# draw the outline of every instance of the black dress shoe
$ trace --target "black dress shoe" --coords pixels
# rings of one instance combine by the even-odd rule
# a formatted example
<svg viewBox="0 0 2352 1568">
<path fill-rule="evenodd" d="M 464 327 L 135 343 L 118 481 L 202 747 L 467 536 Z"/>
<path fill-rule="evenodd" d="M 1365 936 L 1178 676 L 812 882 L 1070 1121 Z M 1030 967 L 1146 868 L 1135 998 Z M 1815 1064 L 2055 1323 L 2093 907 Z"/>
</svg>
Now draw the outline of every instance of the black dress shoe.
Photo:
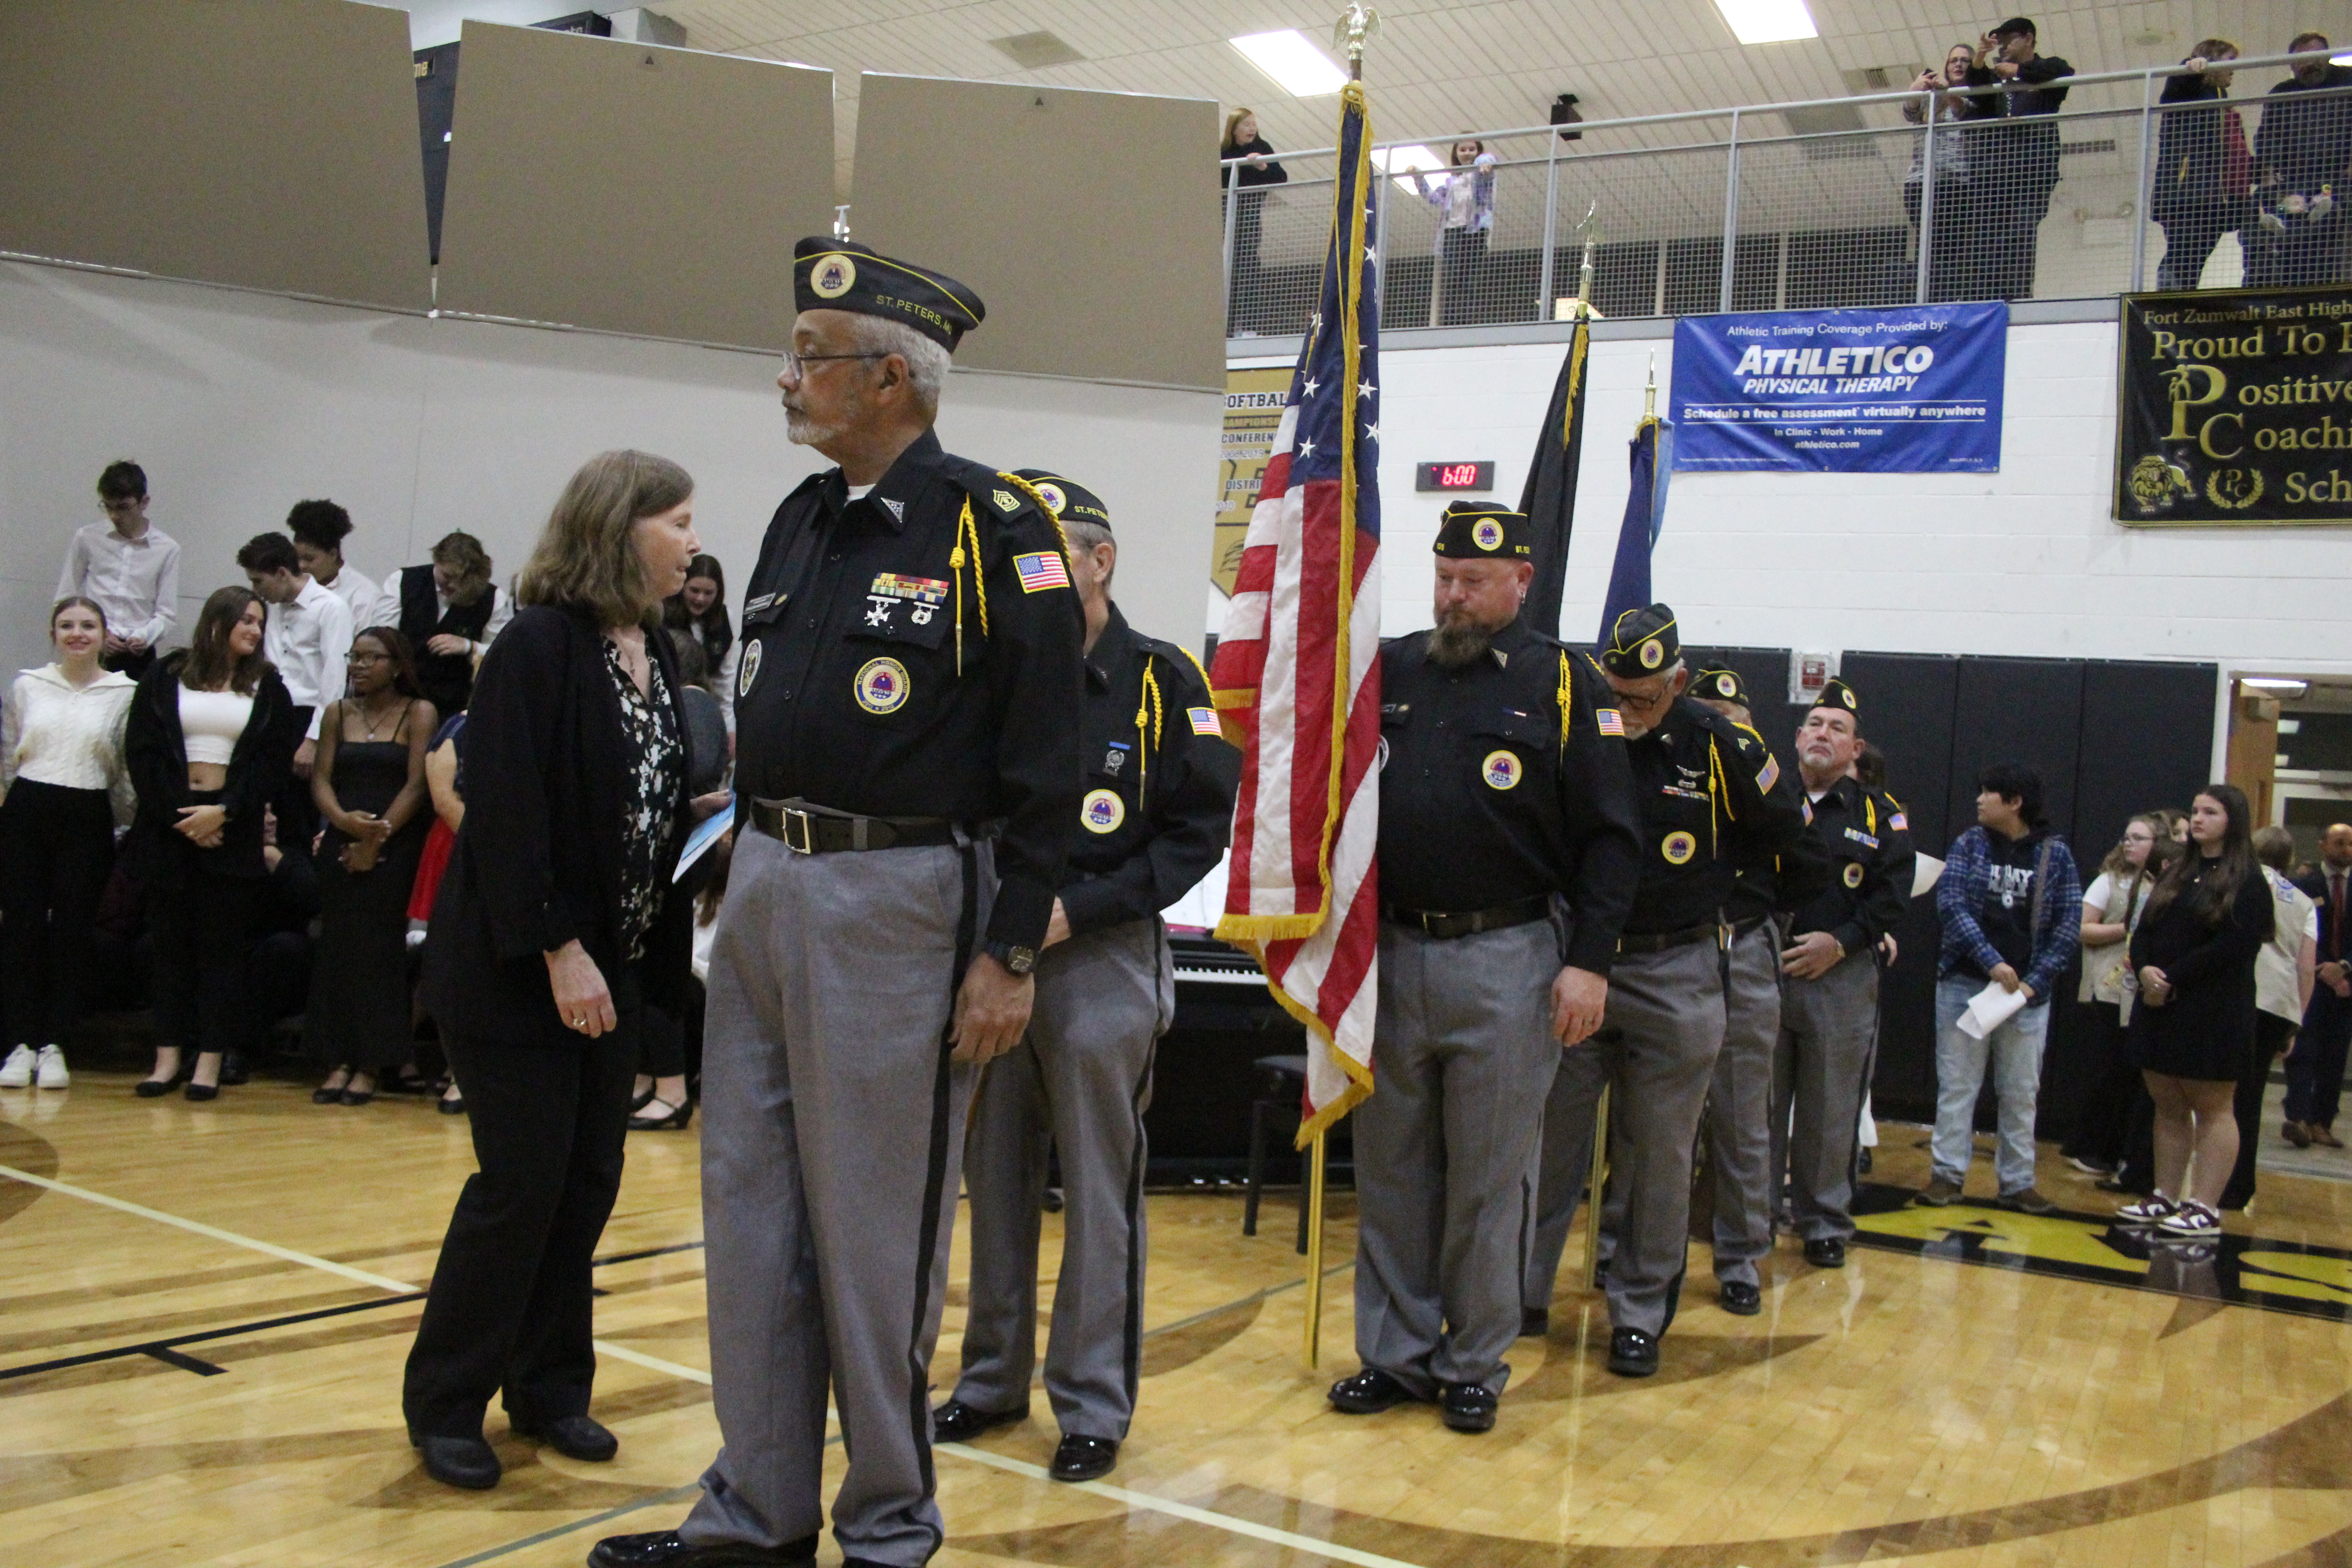
<svg viewBox="0 0 2352 1568">
<path fill-rule="evenodd" d="M 462 1098 L 452 1100 L 444 1097 L 436 1102 L 438 1113 L 445 1115 L 461 1115 L 466 1113 L 466 1104 Z"/>
<path fill-rule="evenodd" d="M 1480 1384 L 1454 1384 L 1443 1386 L 1439 1402 L 1444 1424 L 1452 1430 L 1467 1433 L 1482 1433 L 1491 1430 L 1496 1423 L 1499 1395 Z"/>
<path fill-rule="evenodd" d="M 1549 1337 L 1549 1313 L 1547 1309 L 1538 1308 L 1523 1308 L 1519 1337 Z"/>
<path fill-rule="evenodd" d="M 1115 1468 L 1119 1444 L 1114 1440 L 1075 1435 L 1065 1435 L 1061 1438 L 1050 1468 L 1050 1473 L 1054 1479 L 1067 1482 L 1078 1482 L 1096 1479 Z"/>
<path fill-rule="evenodd" d="M 1807 1239 L 1803 1245 L 1803 1255 L 1808 1264 L 1820 1268 L 1843 1268 L 1847 1258 L 1844 1240 L 1833 1236 Z"/>
<path fill-rule="evenodd" d="M 361 1107 L 371 1103 L 375 1095 L 373 1090 L 360 1091 L 345 1089 L 340 1092 L 338 1097 L 340 1104 L 346 1107 Z"/>
<path fill-rule="evenodd" d="M 241 1052 L 226 1052 L 219 1081 L 225 1087 L 235 1087 L 246 1085 L 250 1081 L 250 1072 Z"/>
<path fill-rule="evenodd" d="M 190 1081 L 184 1086 L 184 1092 L 185 1100 L 194 1102 L 203 1102 L 215 1100 L 219 1094 L 218 1085 L 207 1085 Z"/>
<path fill-rule="evenodd" d="M 1735 1281 L 1724 1281 L 1719 1284 L 1719 1303 L 1725 1311 L 1735 1315 L 1747 1316 L 1758 1315 L 1761 1311 L 1760 1289 L 1755 1284 Z"/>
<path fill-rule="evenodd" d="M 1620 1327 L 1612 1331 L 1607 1364 L 1611 1373 L 1628 1377 L 1643 1377 L 1654 1374 L 1658 1368 L 1657 1341 L 1653 1335 L 1637 1329 Z"/>
<path fill-rule="evenodd" d="M 1027 1405 L 999 1412 L 985 1411 L 951 1398 L 933 1411 L 934 1442 L 968 1442 L 992 1428 L 1023 1421 L 1029 1414 Z"/>
<path fill-rule="evenodd" d="M 650 1087 L 644 1091 L 633 1096 L 629 1108 L 632 1114 L 641 1111 L 646 1104 L 652 1100 L 656 1090 Z"/>
<path fill-rule="evenodd" d="M 722 1542 L 693 1546 L 683 1542 L 676 1531 L 604 1537 L 588 1554 L 589 1568 L 769 1568 L 772 1565 L 796 1565 L 814 1563 L 819 1539 L 814 1534 L 772 1549 L 742 1542 Z"/>
<path fill-rule="evenodd" d="M 664 1108 L 660 1114 L 635 1114 L 627 1121 L 627 1129 L 633 1131 L 685 1130 L 691 1122 L 694 1104 L 690 1100 L 674 1108 L 660 1100 L 648 1100 L 648 1105 L 659 1104 Z"/>
<path fill-rule="evenodd" d="M 342 1091 L 341 1088 L 332 1088 L 321 1087 L 312 1091 L 310 1098 L 312 1103 L 318 1105 L 334 1105 L 339 1103 Z"/>
<path fill-rule="evenodd" d="M 411 1433 L 411 1444 L 420 1451 L 426 1474 L 444 1484 L 466 1489 L 484 1490 L 496 1487 L 501 1474 L 500 1463 L 488 1443 L 478 1437 L 437 1436 Z"/>
<path fill-rule="evenodd" d="M 134 1094 L 139 1098 L 158 1098 L 169 1094 L 178 1082 L 176 1079 L 151 1079 L 140 1080 L 134 1087 Z"/>
<path fill-rule="evenodd" d="M 1334 1384 L 1328 1393 L 1328 1403 L 1343 1413 L 1358 1415 L 1377 1414 L 1416 1398 L 1396 1377 L 1377 1368 L 1366 1368 L 1355 1375 Z"/>
<path fill-rule="evenodd" d="M 560 1417 L 545 1423 L 511 1422 L 512 1429 L 519 1435 L 541 1442 L 567 1458 L 585 1462 L 609 1462 L 617 1453 L 618 1438 L 608 1429 L 584 1414 Z"/>
</svg>

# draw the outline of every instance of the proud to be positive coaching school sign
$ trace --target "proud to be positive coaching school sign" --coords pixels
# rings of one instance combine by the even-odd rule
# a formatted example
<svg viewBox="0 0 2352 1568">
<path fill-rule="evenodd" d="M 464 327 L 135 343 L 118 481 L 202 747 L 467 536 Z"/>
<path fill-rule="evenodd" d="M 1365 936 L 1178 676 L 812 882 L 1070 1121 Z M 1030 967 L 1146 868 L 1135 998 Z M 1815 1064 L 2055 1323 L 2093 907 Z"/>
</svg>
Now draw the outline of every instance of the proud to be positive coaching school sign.
<svg viewBox="0 0 2352 1568">
<path fill-rule="evenodd" d="M 2352 288 L 2316 289 L 2125 296 L 2119 332 L 2117 471 L 2113 516 L 2134 526 L 2352 523 Z"/>
</svg>

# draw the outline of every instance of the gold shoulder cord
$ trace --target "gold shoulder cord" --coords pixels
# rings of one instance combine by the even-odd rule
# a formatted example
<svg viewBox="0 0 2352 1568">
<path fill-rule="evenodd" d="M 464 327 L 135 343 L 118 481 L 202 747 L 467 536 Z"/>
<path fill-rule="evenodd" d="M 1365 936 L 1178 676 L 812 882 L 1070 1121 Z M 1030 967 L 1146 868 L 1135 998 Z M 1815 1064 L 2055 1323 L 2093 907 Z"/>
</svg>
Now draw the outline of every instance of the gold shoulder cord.
<svg viewBox="0 0 2352 1568">
<path fill-rule="evenodd" d="M 1870 792 L 1865 789 L 1864 797 L 1867 831 L 1875 837 L 1877 830 L 1877 822 L 1874 801 Z"/>
<path fill-rule="evenodd" d="M 950 565 L 955 580 L 955 625 L 958 679 L 963 672 L 963 571 L 968 563 L 971 565 L 982 638 L 987 637 L 989 626 L 984 582 L 984 572 L 976 522 L 969 495 L 965 498 L 959 521 L 956 543 L 950 555 Z"/>
<path fill-rule="evenodd" d="M 1559 676 L 1557 697 L 1559 713 L 1559 745 L 1563 756 L 1570 736 L 1573 709 L 1573 677 L 1569 653 L 1563 648 L 1559 657 Z"/>
<path fill-rule="evenodd" d="M 1152 667 L 1151 655 L 1146 654 L 1136 721 L 1139 750 L 1138 797 L 1139 808 L 1146 798 L 1149 759 L 1151 751 L 1160 745 L 1164 713 L 1162 695 Z"/>
</svg>

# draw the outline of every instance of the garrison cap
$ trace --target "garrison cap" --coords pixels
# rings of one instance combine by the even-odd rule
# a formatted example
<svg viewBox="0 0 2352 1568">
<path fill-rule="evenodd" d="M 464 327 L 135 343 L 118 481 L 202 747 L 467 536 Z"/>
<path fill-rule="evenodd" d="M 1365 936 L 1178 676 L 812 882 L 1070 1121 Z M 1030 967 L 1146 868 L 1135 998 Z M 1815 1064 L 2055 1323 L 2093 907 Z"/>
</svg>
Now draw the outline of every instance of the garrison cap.
<svg viewBox="0 0 2352 1568">
<path fill-rule="evenodd" d="M 1030 481 L 1054 512 L 1058 521 L 1086 521 L 1110 532 L 1112 526 L 1106 506 L 1094 492 L 1053 471 L 1033 468 L 1015 469 L 1016 477 Z"/>
<path fill-rule="evenodd" d="M 1826 681 L 1821 692 L 1808 709 L 1827 708 L 1846 712 L 1855 717 L 1858 722 L 1858 698 L 1853 689 L 1840 679 L 1833 677 Z"/>
<path fill-rule="evenodd" d="M 1529 560 L 1531 556 L 1530 530 L 1527 515 L 1493 502 L 1455 500 L 1445 508 L 1433 551 L 1438 555 L 1456 559 Z"/>
<path fill-rule="evenodd" d="M 870 315 L 908 325 L 953 353 L 963 333 L 979 326 L 986 312 L 978 296 L 962 283 L 926 268 L 884 257 L 866 246 L 825 236 L 810 236 L 795 245 L 793 276 L 796 310 L 838 310 Z"/>
<path fill-rule="evenodd" d="M 1663 603 L 1627 610 L 1620 615 L 1607 643 L 1600 651 L 1600 660 L 1609 673 L 1630 679 L 1641 679 L 1671 668 L 1679 659 L 1681 651 L 1673 611 Z"/>
<path fill-rule="evenodd" d="M 1695 676 L 1690 694 L 1699 699 L 1728 701 L 1746 707 L 1750 705 L 1743 682 L 1737 672 L 1720 665 L 1710 665 L 1701 668 Z"/>
</svg>

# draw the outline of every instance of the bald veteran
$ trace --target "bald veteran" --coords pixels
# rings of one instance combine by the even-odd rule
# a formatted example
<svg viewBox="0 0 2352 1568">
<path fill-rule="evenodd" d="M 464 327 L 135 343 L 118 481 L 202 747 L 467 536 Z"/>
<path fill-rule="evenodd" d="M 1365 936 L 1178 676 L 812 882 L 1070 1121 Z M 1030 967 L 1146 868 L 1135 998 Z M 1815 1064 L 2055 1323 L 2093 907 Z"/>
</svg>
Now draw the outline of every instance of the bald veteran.
<svg viewBox="0 0 2352 1568">
<path fill-rule="evenodd" d="M 1446 510 L 1436 542 L 1434 627 L 1384 644 L 1378 862 L 1381 907 L 1372 1094 L 1355 1113 L 1355 1170 L 1360 1211 L 1355 1334 L 1362 1370 L 1331 1387 L 1329 1402 L 1345 1414 L 1371 1414 L 1407 1401 L 1438 1402 L 1445 1426 L 1467 1433 L 1491 1429 L 1509 1370 L 1502 1358 L 1518 1331 L 1518 1281 L 1534 1196 L 1531 1176 L 1545 1094 L 1562 1054 L 1601 1023 L 1617 934 L 1636 883 L 1637 831 L 1625 752 L 1592 662 L 1517 620 L 1533 573 L 1526 516 L 1486 504 L 1456 501 Z M 1563 942 L 1553 905 L 1564 899 L 1573 932 Z"/>
<path fill-rule="evenodd" d="M 1685 1264 L 1692 1151 L 1727 1026 L 1734 946 L 1762 925 L 1738 930 L 1727 913 L 1738 873 L 1796 852 L 1806 826 L 1801 801 L 1758 735 L 1688 698 L 1689 679 L 1671 608 L 1658 604 L 1622 615 L 1601 655 L 1624 727 L 1641 818 L 1641 885 L 1618 942 L 1605 1025 L 1588 1046 L 1564 1053 L 1545 1110 L 1538 1217 L 1529 1255 L 1527 1307 L 1547 1306 L 1582 1184 L 1601 1088 L 1612 1085 L 1611 1188 L 1623 1195 L 1606 1283 L 1612 1330 L 1608 1365 L 1622 1376 L 1647 1376 L 1658 1369 L 1657 1341 L 1674 1318 Z"/>
<path fill-rule="evenodd" d="M 1025 481 L 943 452 L 931 428 L 951 349 L 983 313 L 971 290 L 942 274 L 824 237 L 795 247 L 796 320 L 780 383 L 792 437 L 839 465 L 803 482 L 775 512 L 747 593 L 737 692 L 740 836 L 709 968 L 702 1142 L 709 1312 L 716 1409 L 724 1443 L 679 1531 L 604 1540 L 589 1559 L 598 1568 L 812 1562 L 817 1552 L 829 1393 L 838 1411 L 847 1467 L 833 1508 L 834 1532 L 848 1563 L 917 1568 L 940 1547 L 927 1375 L 940 1318 L 969 1095 L 978 1066 L 1022 1039 L 1080 794 L 1081 622 L 1057 524 Z"/>
<path fill-rule="evenodd" d="M 1204 672 L 1182 648 L 1136 633 L 1109 595 L 1118 553 L 1108 509 L 1093 491 L 1055 472 L 1022 469 L 1066 531 L 1085 627 L 1084 795 L 1066 826 L 1069 851 L 1036 973 L 1036 1003 L 1025 1040 L 986 1069 L 967 1140 L 971 1269 L 960 1383 L 933 1417 L 940 1440 L 963 1441 L 1027 1415 L 1036 1352 L 1041 1209 L 1050 1148 L 1058 1151 L 1065 1228 L 1043 1381 L 1062 1436 L 1049 1473 L 1077 1482 L 1108 1473 L 1132 1420 L 1139 1378 L 1146 1242 L 1143 1189 L 1155 1045 L 1173 1017 L 1175 972 L 1160 911 L 1213 870 L 1228 842 L 1240 755 L 1223 739 Z"/>
</svg>

